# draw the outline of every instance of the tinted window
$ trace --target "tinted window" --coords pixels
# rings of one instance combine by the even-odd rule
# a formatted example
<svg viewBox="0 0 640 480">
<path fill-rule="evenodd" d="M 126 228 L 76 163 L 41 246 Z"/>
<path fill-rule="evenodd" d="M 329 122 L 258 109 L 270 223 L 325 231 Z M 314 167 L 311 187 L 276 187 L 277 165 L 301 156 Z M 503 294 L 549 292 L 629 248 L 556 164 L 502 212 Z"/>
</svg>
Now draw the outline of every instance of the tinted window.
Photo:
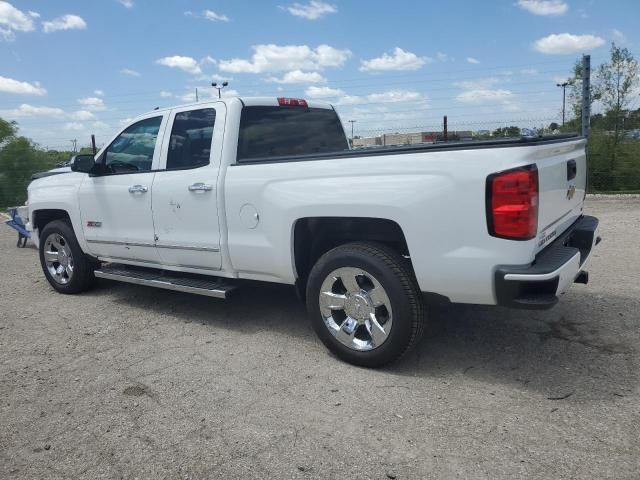
<svg viewBox="0 0 640 480">
<path fill-rule="evenodd" d="M 283 156 L 336 152 L 348 149 L 348 143 L 341 124 L 335 111 L 329 109 L 294 107 L 286 107 L 255 106 L 243 108 L 241 116 L 238 149 L 238 161 L 249 161 L 253 159 Z"/>
<path fill-rule="evenodd" d="M 177 112 L 172 129 L 167 160 L 167 169 L 180 169 L 197 167 L 209 164 L 215 118 L 215 109 L 210 108 L 178 113 Z"/>
<path fill-rule="evenodd" d="M 129 127 L 117 137 L 106 150 L 104 158 L 104 164 L 107 172 L 116 173 L 146 171 L 151 169 L 154 152 L 159 129 L 163 118 L 160 116 L 143 120 L 134 124 Z"/>
</svg>

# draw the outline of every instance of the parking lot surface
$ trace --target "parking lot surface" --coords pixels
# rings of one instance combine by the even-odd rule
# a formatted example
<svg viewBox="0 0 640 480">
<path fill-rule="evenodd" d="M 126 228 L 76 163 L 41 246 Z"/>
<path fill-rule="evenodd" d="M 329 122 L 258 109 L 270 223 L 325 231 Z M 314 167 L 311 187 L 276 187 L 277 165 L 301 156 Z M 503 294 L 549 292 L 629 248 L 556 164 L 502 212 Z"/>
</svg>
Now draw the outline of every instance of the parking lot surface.
<svg viewBox="0 0 640 480">
<path fill-rule="evenodd" d="M 590 197 L 585 211 L 600 218 L 603 240 L 591 258 L 589 286 L 575 285 L 551 311 L 522 311 L 480 306 L 430 307 L 428 334 L 410 356 L 383 370 L 368 370 L 347 365 L 328 354 L 314 335 L 291 287 L 251 283 L 227 301 L 104 281 L 88 293 L 68 297 L 54 292 L 43 277 L 34 248 L 17 249 L 12 229 L 0 227 L 0 478 L 227 478 L 340 478 L 403 479 L 426 478 L 595 478 L 636 479 L 640 477 L 640 398 L 638 386 L 640 357 L 640 197 Z"/>
</svg>

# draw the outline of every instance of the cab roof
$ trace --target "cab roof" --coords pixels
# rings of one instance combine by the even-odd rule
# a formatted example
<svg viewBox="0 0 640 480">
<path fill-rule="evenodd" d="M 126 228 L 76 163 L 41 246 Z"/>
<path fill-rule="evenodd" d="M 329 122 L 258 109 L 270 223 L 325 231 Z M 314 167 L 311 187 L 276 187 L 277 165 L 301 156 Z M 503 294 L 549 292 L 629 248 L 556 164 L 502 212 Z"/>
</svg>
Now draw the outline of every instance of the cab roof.
<svg viewBox="0 0 640 480">
<path fill-rule="evenodd" d="M 178 108 L 184 108 L 194 106 L 204 106 L 215 103 L 221 102 L 227 104 L 231 104 L 239 101 L 244 106 L 279 106 L 286 105 L 289 101 L 299 102 L 303 102 L 310 108 L 334 109 L 331 103 L 314 100 L 308 100 L 299 98 L 287 97 L 273 97 L 267 96 L 245 97 L 235 96 L 218 99 L 213 99 L 205 101 L 182 104 L 161 108 L 146 112 L 140 116 L 156 113 L 161 113 Z"/>
</svg>

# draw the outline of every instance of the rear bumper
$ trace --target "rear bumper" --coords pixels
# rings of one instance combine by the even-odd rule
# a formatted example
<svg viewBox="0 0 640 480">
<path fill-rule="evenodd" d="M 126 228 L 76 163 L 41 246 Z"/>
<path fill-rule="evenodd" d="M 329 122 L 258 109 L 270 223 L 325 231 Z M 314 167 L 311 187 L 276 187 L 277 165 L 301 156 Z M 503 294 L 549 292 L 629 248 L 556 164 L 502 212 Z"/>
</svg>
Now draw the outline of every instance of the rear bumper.
<svg viewBox="0 0 640 480">
<path fill-rule="evenodd" d="M 534 262 L 528 265 L 514 266 L 499 266 L 495 273 L 495 292 L 498 305 L 517 308 L 540 309 L 552 308 L 558 301 L 558 296 L 565 293 L 574 282 L 587 283 L 588 275 L 583 270 L 594 246 L 598 244 L 600 240 L 598 233 L 598 219 L 591 216 L 582 216 L 557 239 L 535 257 Z"/>
</svg>

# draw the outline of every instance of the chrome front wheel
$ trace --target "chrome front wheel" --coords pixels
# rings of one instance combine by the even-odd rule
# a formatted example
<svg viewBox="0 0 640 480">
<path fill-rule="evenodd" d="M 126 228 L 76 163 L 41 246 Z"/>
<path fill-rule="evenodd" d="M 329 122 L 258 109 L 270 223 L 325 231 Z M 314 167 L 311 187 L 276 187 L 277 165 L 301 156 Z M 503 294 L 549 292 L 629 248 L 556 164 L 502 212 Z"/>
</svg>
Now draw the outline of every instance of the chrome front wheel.
<svg viewBox="0 0 640 480">
<path fill-rule="evenodd" d="M 326 327 L 333 336 L 346 347 L 358 351 L 368 351 L 377 348 L 387 340 L 393 324 L 393 316 L 391 302 L 387 293 L 379 281 L 370 273 L 361 268 L 347 267 L 342 267 L 331 272 L 325 279 L 320 289 L 319 299 L 320 311 Z"/>
<path fill-rule="evenodd" d="M 46 267 L 52 279 L 57 283 L 61 285 L 66 285 L 73 280 L 75 263 L 69 242 L 60 233 L 51 233 L 46 238 L 44 244 L 44 258 Z"/>
</svg>

